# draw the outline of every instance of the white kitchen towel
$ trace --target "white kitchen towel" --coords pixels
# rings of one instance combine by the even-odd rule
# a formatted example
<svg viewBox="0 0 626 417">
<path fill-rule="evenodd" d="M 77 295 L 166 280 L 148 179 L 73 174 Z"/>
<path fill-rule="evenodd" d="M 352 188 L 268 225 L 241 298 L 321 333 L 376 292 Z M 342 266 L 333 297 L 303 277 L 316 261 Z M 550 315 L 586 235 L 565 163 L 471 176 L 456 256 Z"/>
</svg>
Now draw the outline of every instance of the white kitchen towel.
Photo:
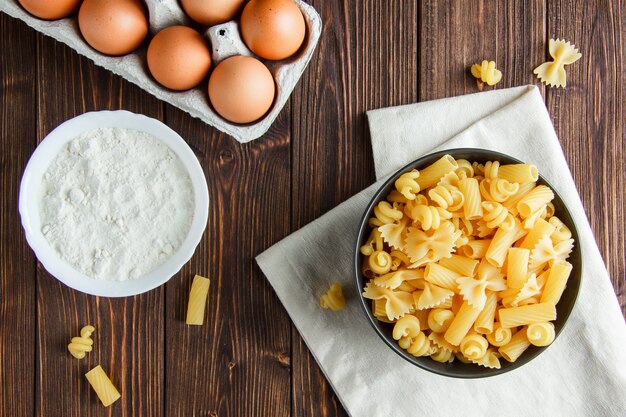
<svg viewBox="0 0 626 417">
<path fill-rule="evenodd" d="M 540 93 L 534 85 L 371 111 L 368 115 L 378 182 L 257 256 L 258 262 L 347 411 L 352 416 L 398 417 L 415 416 L 626 416 L 626 325 L 559 143 Z M 436 375 L 408 363 L 385 345 L 368 322 L 358 300 L 353 277 L 352 257 L 360 219 L 370 199 L 387 176 L 412 160 L 433 151 L 462 147 L 474 147 L 495 150 L 537 165 L 541 174 L 551 183 L 567 204 L 576 222 L 583 258 L 582 282 L 578 299 L 568 323 L 552 346 L 529 363 L 508 373 L 483 379 L 463 380 Z M 347 302 L 345 310 L 335 312 L 319 308 L 319 298 L 335 280 L 342 284 Z"/>
</svg>

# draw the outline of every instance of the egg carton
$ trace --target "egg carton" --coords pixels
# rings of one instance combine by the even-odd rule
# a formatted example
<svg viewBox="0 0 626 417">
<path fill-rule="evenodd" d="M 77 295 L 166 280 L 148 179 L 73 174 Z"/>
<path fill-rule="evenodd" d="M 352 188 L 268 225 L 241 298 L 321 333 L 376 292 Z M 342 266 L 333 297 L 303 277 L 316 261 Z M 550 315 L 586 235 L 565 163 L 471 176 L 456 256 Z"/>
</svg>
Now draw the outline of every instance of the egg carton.
<svg viewBox="0 0 626 417">
<path fill-rule="evenodd" d="M 229 122 L 217 114 L 209 104 L 206 81 L 196 88 L 183 92 L 176 92 L 163 87 L 155 81 L 149 72 L 146 61 L 146 42 L 137 50 L 130 54 L 119 57 L 113 57 L 102 54 L 90 47 L 84 40 L 79 31 L 76 15 L 60 20 L 48 21 L 35 18 L 23 9 L 16 0 L 0 0 L 0 11 L 23 21 L 28 25 L 42 33 L 64 43 L 99 66 L 103 67 L 135 84 L 156 97 L 171 104 L 232 136 L 242 144 L 261 137 L 270 127 L 284 106 L 310 60 L 320 37 L 322 28 L 321 18 L 313 7 L 300 0 L 294 0 L 302 12 L 307 26 L 307 32 L 303 45 L 295 55 L 287 59 L 279 61 L 270 61 L 262 60 L 269 68 L 276 82 L 276 94 L 273 105 L 267 114 L 261 119 L 253 123 L 242 125 Z M 212 50 L 213 65 L 233 55 L 254 55 L 245 45 L 240 38 L 238 21 L 231 21 L 226 23 L 208 28 L 204 34 L 208 41 Z M 178 0 L 146 0 L 151 36 L 167 26 L 178 25 L 194 26 L 180 6 Z"/>
</svg>

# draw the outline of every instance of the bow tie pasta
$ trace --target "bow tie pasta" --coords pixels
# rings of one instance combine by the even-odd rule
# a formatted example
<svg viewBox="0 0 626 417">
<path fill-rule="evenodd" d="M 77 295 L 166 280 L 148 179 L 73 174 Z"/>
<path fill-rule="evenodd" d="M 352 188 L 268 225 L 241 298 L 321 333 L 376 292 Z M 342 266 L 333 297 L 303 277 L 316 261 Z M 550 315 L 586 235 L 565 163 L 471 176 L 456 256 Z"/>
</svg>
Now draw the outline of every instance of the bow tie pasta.
<svg viewBox="0 0 626 417">
<path fill-rule="evenodd" d="M 513 363 L 530 345 L 545 346 L 554 341 L 556 309 L 573 267 L 567 260 L 574 244 L 571 232 L 559 218 L 554 216 L 553 191 L 545 185 L 537 185 L 538 169 L 530 164 L 501 164 L 496 160 L 483 164 L 462 160 L 446 155 L 429 167 L 404 173 L 395 183 L 395 189 L 375 207 L 368 223 L 372 231 L 360 250 L 364 257 L 362 273 L 368 279 L 362 296 L 371 300 L 373 314 L 379 321 L 391 324 L 397 344 L 414 356 L 428 356 L 439 362 L 461 361 L 491 368 L 500 368 L 502 359 Z"/>
</svg>

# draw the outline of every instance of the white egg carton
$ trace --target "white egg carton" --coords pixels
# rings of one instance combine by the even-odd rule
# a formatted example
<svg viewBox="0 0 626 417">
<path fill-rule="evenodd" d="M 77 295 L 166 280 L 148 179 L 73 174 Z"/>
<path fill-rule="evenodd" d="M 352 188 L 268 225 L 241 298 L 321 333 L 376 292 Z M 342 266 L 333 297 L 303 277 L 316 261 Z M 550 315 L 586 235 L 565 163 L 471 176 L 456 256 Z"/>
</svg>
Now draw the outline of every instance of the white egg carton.
<svg viewBox="0 0 626 417">
<path fill-rule="evenodd" d="M 242 144 L 261 137 L 270 127 L 284 106 L 312 56 L 321 34 L 322 26 L 321 18 L 314 8 L 301 0 L 294 0 L 301 10 L 307 25 L 307 32 L 303 46 L 293 57 L 280 61 L 263 61 L 271 71 L 276 81 L 277 90 L 273 106 L 263 118 L 256 122 L 244 125 L 228 122 L 216 113 L 209 104 L 206 82 L 191 90 L 184 92 L 177 92 L 164 88 L 153 79 L 147 67 L 145 45 L 132 53 L 121 57 L 112 57 L 97 52 L 86 43 L 79 32 L 76 15 L 55 21 L 47 21 L 36 18 L 25 11 L 16 0 L 0 0 L 0 10 L 23 21 L 31 27 L 66 44 L 82 55 L 92 60 L 95 64 L 105 68 L 139 86 L 156 97 L 177 107 L 232 136 Z M 241 40 L 237 21 L 232 21 L 224 24 L 211 27 L 205 33 L 212 49 L 213 65 L 230 56 L 237 55 L 253 55 Z M 174 25 L 188 25 L 192 23 L 181 8 L 177 0 L 145 0 L 149 15 L 151 36 L 166 27 Z"/>
</svg>

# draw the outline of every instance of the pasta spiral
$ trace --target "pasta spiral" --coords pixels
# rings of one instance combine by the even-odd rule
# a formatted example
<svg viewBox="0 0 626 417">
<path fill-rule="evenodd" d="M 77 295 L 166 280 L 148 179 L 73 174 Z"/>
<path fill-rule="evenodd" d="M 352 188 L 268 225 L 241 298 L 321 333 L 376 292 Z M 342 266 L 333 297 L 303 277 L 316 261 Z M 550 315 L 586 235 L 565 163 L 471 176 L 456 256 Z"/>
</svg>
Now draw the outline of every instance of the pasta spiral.
<svg viewBox="0 0 626 417">
<path fill-rule="evenodd" d="M 419 334 L 421 330 L 420 325 L 418 318 L 412 315 L 405 315 L 396 322 L 393 329 L 392 335 L 395 340 L 399 340 L 404 337 L 408 337 L 412 339 L 416 338 Z"/>
<path fill-rule="evenodd" d="M 388 273 L 391 269 L 392 265 L 392 259 L 390 254 L 384 251 L 380 250 L 374 252 L 370 255 L 368 260 L 370 269 L 377 274 L 384 274 Z"/>
<path fill-rule="evenodd" d="M 415 338 L 407 349 L 408 353 L 412 354 L 414 356 L 426 356 L 430 353 L 431 345 L 430 341 L 427 337 L 424 332 L 420 332 Z"/>
<path fill-rule="evenodd" d="M 490 180 L 489 189 L 491 195 L 494 200 L 498 202 L 503 202 L 511 196 L 515 194 L 519 191 L 519 183 L 512 183 L 504 179 L 499 178 L 495 178 Z"/>
<path fill-rule="evenodd" d="M 95 330 L 94 326 L 88 325 L 83 327 L 80 331 L 80 337 L 73 337 L 70 344 L 68 345 L 68 349 L 71 355 L 78 359 L 84 358 L 87 352 L 92 352 L 93 342 L 91 335 Z"/>
<path fill-rule="evenodd" d="M 499 322 L 495 322 L 492 333 L 487 335 L 487 341 L 494 346 L 498 347 L 503 346 L 509 343 L 512 337 L 512 328 L 503 328 Z"/>
<path fill-rule="evenodd" d="M 431 310 L 428 316 L 428 324 L 429 328 L 435 332 L 445 332 L 450 325 L 454 318 L 454 314 L 451 310 L 436 308 Z"/>
<path fill-rule="evenodd" d="M 428 191 L 428 194 L 431 199 L 443 209 L 450 211 L 458 211 L 463 207 L 464 199 L 464 195 L 456 187 L 450 186 L 439 185 Z"/>
<path fill-rule="evenodd" d="M 486 354 L 489 344 L 487 340 L 483 336 L 476 334 L 469 334 L 463 338 L 460 344 L 460 350 L 464 355 L 466 357 L 471 360 L 478 360 Z"/>
<path fill-rule="evenodd" d="M 420 192 L 420 186 L 416 180 L 421 174 L 415 169 L 401 175 L 395 182 L 395 187 L 405 198 L 409 200 L 413 200 L 416 198 L 416 194 Z"/>
<path fill-rule="evenodd" d="M 457 161 L 458 167 L 455 172 L 460 176 L 463 175 L 467 178 L 470 178 L 474 176 L 474 169 L 472 165 L 469 161 L 462 159 L 455 160 Z"/>
<path fill-rule="evenodd" d="M 402 219 L 403 215 L 402 211 L 396 208 L 386 201 L 382 201 L 376 205 L 374 209 L 374 214 L 377 220 L 378 220 L 382 223 L 377 226 L 393 223 L 395 221 Z"/>
<path fill-rule="evenodd" d="M 452 218 L 452 214 L 443 209 L 432 206 L 422 205 L 417 205 L 412 211 L 410 216 L 412 219 L 420 224 L 422 229 L 427 231 L 433 229 L 439 229 L 442 220 Z"/>
<path fill-rule="evenodd" d="M 484 164 L 484 177 L 487 179 L 494 179 L 498 177 L 498 172 L 500 165 L 499 161 L 489 161 Z"/>
<path fill-rule="evenodd" d="M 438 362 L 444 363 L 447 362 L 451 362 L 454 358 L 454 353 L 450 350 L 443 348 L 437 348 L 436 352 L 430 355 L 432 359 Z"/>
<path fill-rule="evenodd" d="M 540 323 L 535 323 L 528 325 L 527 332 L 527 337 L 531 344 L 538 346 L 546 346 L 552 343 L 555 337 L 555 330 L 553 322 L 542 322 Z"/>
<path fill-rule="evenodd" d="M 483 219 L 487 222 L 486 224 L 488 228 L 494 228 L 499 227 L 501 223 L 505 221 L 509 213 L 507 209 L 497 202 L 487 201 L 483 201 L 481 205 L 483 209 Z"/>
</svg>

